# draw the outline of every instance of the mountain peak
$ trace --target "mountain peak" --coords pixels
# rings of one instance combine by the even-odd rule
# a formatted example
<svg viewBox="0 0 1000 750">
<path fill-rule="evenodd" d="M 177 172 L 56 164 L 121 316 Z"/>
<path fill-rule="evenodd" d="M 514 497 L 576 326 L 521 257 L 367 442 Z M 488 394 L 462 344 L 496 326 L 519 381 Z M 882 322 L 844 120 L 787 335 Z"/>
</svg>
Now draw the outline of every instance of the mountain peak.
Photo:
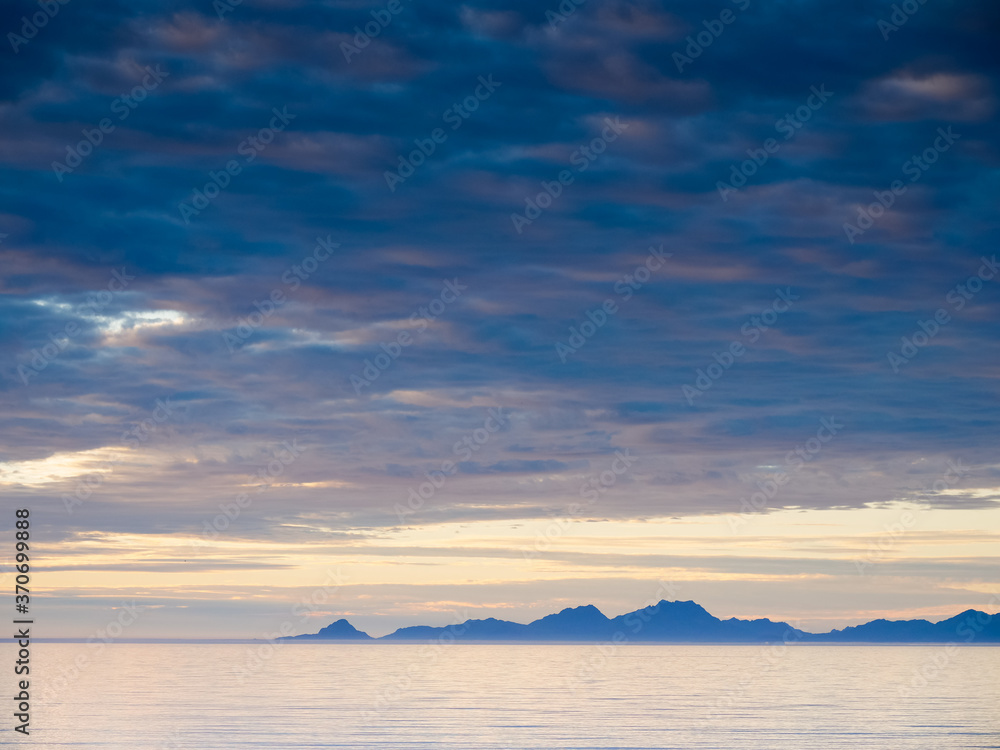
<svg viewBox="0 0 1000 750">
<path fill-rule="evenodd" d="M 528 626 L 528 638 L 553 639 L 559 638 L 568 640 L 591 639 L 595 637 L 602 637 L 609 628 L 611 622 L 595 605 L 584 605 L 566 608 L 557 613 L 548 615 L 532 622 Z"/>
<path fill-rule="evenodd" d="M 307 634 L 293 637 L 298 638 L 322 640 L 368 640 L 372 637 L 363 632 L 356 629 L 348 620 L 342 618 L 324 627 L 318 632 L 314 634 Z"/>
<path fill-rule="evenodd" d="M 555 614 L 560 615 L 595 616 L 606 619 L 604 614 L 594 605 L 590 604 L 573 607 L 568 607 Z"/>
<path fill-rule="evenodd" d="M 672 602 L 668 600 L 662 600 L 653 607 L 658 611 L 676 617 L 693 617 L 701 619 L 707 619 L 716 620 L 716 618 L 700 605 L 691 600 L 684 601 L 678 600 Z"/>
</svg>

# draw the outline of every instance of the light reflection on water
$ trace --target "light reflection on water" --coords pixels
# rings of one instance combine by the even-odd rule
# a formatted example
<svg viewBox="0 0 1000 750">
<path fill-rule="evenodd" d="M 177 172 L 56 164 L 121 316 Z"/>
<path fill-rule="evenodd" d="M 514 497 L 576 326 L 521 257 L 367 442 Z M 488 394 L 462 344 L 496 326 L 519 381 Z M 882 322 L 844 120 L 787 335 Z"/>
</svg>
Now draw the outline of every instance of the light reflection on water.
<svg viewBox="0 0 1000 750">
<path fill-rule="evenodd" d="M 0 730 L 0 743 L 49 748 L 119 748 L 133 750 L 252 748 L 442 748 L 446 749 L 747 748 L 876 748 L 880 750 L 1000 748 L 1000 647 L 963 648 L 947 654 L 942 646 L 849 646 L 551 645 L 296 644 L 263 649 L 268 657 L 251 677 L 239 678 L 254 648 L 246 645 L 114 644 L 97 652 L 83 644 L 35 644 L 32 653 L 32 735 L 26 739 L 13 732 L 9 710 Z M 64 672 L 79 653 L 88 654 L 87 664 L 76 674 Z M 12 663 L 12 646 L 0 646 L 4 663 Z M 930 680 L 914 677 L 922 669 Z"/>
</svg>

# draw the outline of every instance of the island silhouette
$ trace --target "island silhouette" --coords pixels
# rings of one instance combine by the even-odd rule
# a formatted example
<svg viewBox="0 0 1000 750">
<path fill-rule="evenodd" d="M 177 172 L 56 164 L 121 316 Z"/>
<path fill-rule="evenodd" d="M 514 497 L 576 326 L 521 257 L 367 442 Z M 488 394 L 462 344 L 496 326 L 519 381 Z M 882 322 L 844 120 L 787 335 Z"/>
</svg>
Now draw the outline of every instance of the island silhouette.
<svg viewBox="0 0 1000 750">
<path fill-rule="evenodd" d="M 972 609 L 936 623 L 921 619 L 896 621 L 877 619 L 864 624 L 823 633 L 810 633 L 783 622 L 766 619 L 716 618 L 696 602 L 662 600 L 658 603 L 610 619 L 592 604 L 569 608 L 526 624 L 490 618 L 476 619 L 440 627 L 420 625 L 404 627 L 377 639 L 359 630 L 345 619 L 339 619 L 315 633 L 280 638 L 285 642 L 467 641 L 471 642 L 578 642 L 729 643 L 814 642 L 837 643 L 939 643 L 971 644 L 1000 643 L 1000 617 Z"/>
</svg>

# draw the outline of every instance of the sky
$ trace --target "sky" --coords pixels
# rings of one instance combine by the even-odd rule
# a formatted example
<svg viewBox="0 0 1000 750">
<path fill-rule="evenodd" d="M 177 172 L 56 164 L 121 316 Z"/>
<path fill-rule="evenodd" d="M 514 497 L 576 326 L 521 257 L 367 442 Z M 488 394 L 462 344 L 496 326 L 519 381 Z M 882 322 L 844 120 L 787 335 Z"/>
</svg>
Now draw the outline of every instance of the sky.
<svg viewBox="0 0 1000 750">
<path fill-rule="evenodd" d="M 341 616 L 376 636 L 403 626 L 494 616 L 522 622 L 588 602 L 613 617 L 661 598 L 697 601 L 718 617 L 772 617 L 820 632 L 881 617 L 941 619 L 971 607 L 995 612 L 1000 548 L 998 195 L 1000 155 L 997 124 L 999 8 L 989 0 L 884 2 L 790 0 L 505 2 L 229 0 L 9 3 L 0 79 L 0 486 L 5 529 L 19 507 L 30 510 L 35 631 L 51 637 L 96 637 L 127 622 L 120 637 L 267 637 L 281 629 L 311 633 Z M 12 584 L 13 542 L 5 535 L 2 584 Z"/>
</svg>

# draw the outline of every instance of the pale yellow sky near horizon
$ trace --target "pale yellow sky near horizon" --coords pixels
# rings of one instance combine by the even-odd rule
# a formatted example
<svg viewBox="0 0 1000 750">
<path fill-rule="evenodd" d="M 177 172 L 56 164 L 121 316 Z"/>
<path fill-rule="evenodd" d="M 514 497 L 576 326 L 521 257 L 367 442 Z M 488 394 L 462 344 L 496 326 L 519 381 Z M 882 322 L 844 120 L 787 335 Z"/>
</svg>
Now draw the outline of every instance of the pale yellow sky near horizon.
<svg viewBox="0 0 1000 750">
<path fill-rule="evenodd" d="M 117 599 L 135 601 L 150 609 L 132 628 L 127 637 L 258 637 L 300 601 L 323 589 L 332 571 L 340 571 L 336 593 L 296 622 L 298 632 L 311 632 L 342 616 L 377 635 L 411 624 L 444 624 L 453 613 L 525 621 L 571 605 L 594 604 L 610 616 L 641 607 L 660 581 L 676 583 L 675 594 L 664 598 L 697 601 L 718 617 L 764 617 L 795 622 L 805 629 L 821 630 L 855 624 L 879 617 L 940 619 L 970 607 L 983 608 L 998 588 L 983 572 L 1000 553 L 1000 534 L 967 527 L 972 515 L 986 528 L 1000 528 L 1000 510 L 952 512 L 901 506 L 895 508 L 755 513 L 734 533 L 725 516 L 649 519 L 644 522 L 588 521 L 567 517 L 544 521 L 494 521 L 451 523 L 357 534 L 355 541 L 324 541 L 320 530 L 315 542 L 290 546 L 274 541 L 222 538 L 208 544 L 180 534 L 87 533 L 35 553 L 36 607 L 80 608 Z M 848 609 L 821 598 L 851 588 L 871 595 Z M 94 612 L 48 632 L 54 637 L 80 637 L 80 622 L 100 623 Z M 813 595 L 782 605 L 774 594 L 780 588 L 812 590 Z M 921 607 L 919 591 L 947 591 L 949 603 Z M 900 603 L 876 601 L 889 585 Z M 516 591 L 534 592 L 530 600 L 517 601 Z M 214 616 L 195 616 L 200 608 Z"/>
</svg>

